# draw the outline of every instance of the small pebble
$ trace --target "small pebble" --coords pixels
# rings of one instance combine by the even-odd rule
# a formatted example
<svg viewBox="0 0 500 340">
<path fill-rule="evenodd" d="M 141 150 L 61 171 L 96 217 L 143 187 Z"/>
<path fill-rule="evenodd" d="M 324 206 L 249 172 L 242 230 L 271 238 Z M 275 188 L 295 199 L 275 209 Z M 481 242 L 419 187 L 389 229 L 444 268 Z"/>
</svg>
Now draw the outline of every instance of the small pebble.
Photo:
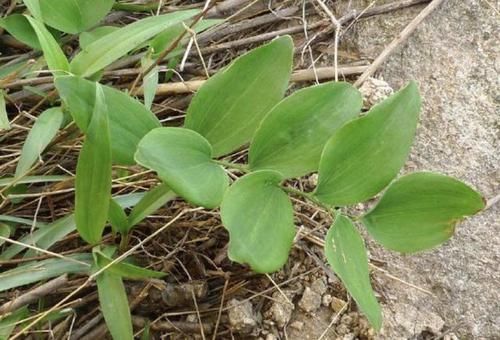
<svg viewBox="0 0 500 340">
<path fill-rule="evenodd" d="M 333 300 L 331 295 L 329 294 L 325 294 L 322 298 L 322 305 L 325 306 L 325 307 L 330 305 L 332 301 Z"/>
<path fill-rule="evenodd" d="M 309 313 L 314 311 L 318 309 L 322 303 L 321 299 L 321 295 L 314 291 L 310 288 L 306 287 L 303 294 L 301 299 L 299 302 L 299 307 L 305 311 Z"/>
<path fill-rule="evenodd" d="M 304 325 L 304 323 L 300 321 L 295 321 L 291 323 L 290 326 L 291 327 L 299 331 L 301 331 L 303 329 Z"/>
<path fill-rule="evenodd" d="M 239 333 L 249 333 L 258 325 L 257 318 L 253 310 L 253 307 L 250 301 L 246 301 L 242 302 L 236 299 L 233 299 L 228 302 L 229 309 L 228 312 L 228 317 L 230 325 L 232 330 Z"/>
<path fill-rule="evenodd" d="M 335 313 L 337 313 L 345 306 L 346 302 L 342 300 L 335 297 L 332 297 L 332 300 L 330 305 L 332 309 Z"/>
</svg>

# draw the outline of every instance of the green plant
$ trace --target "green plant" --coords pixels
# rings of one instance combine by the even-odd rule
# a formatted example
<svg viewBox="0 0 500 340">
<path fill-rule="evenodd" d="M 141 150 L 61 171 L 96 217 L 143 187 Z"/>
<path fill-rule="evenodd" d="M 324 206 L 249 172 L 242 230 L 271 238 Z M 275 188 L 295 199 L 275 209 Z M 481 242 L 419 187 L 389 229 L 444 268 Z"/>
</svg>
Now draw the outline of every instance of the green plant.
<svg viewBox="0 0 500 340">
<path fill-rule="evenodd" d="M 254 271 L 265 273 L 277 271 L 286 263 L 295 235 L 293 207 L 288 195 L 301 196 L 331 214 L 334 221 L 325 239 L 325 253 L 329 263 L 375 328 L 380 329 L 382 321 L 380 308 L 371 289 L 366 248 L 352 221 L 359 220 L 376 240 L 388 248 L 407 253 L 424 250 L 442 243 L 452 235 L 457 221 L 481 210 L 485 206 L 481 196 L 463 183 L 443 175 L 421 172 L 396 178 L 408 155 L 414 138 L 420 109 L 420 98 L 415 82 L 410 84 L 360 117 L 361 94 L 348 83 L 329 83 L 305 88 L 280 101 L 290 75 L 292 47 L 290 38 L 282 37 L 237 59 L 227 68 L 207 81 L 194 97 L 187 112 L 185 128 L 164 127 L 155 129 L 146 134 L 140 142 L 135 157 L 136 162 L 154 171 L 172 190 L 191 203 L 208 208 L 220 207 L 222 221 L 230 235 L 228 254 L 233 261 L 249 265 Z M 320 175 L 314 192 L 303 192 L 287 185 L 287 180 L 316 171 Z M 344 207 L 366 201 L 388 187 L 375 207 L 361 216 L 349 216 Z M 221 157 L 239 149 L 249 141 L 248 164 L 235 164 Z M 224 167 L 245 174 L 228 188 L 229 180 Z"/>
<path fill-rule="evenodd" d="M 8 270 L 8 279 L 0 281 L 0 291 L 67 273 L 85 273 L 96 279 L 102 312 L 114 339 L 133 339 L 130 313 L 122 279 L 160 278 L 163 274 L 123 262 L 132 228 L 168 201 L 178 196 L 195 205 L 210 209 L 220 208 L 221 219 L 230 236 L 228 257 L 262 274 L 277 271 L 286 263 L 296 232 L 291 195 L 305 199 L 331 215 L 333 223 L 325 238 L 325 254 L 329 263 L 375 328 L 379 330 L 382 320 L 380 308 L 371 288 L 366 248 L 353 222 L 360 221 L 373 238 L 388 248 L 405 253 L 424 250 L 438 245 L 451 237 L 456 222 L 481 210 L 485 206 L 481 196 L 463 183 L 443 175 L 421 172 L 396 178 L 408 156 L 417 126 L 420 103 L 417 85 L 413 82 L 360 117 L 362 101 L 360 93 L 348 83 L 327 83 L 300 89 L 284 99 L 293 65 L 293 43 L 289 36 L 278 38 L 241 56 L 208 80 L 195 95 L 187 111 L 184 127 L 162 127 L 150 108 L 158 80 L 154 63 L 161 51 L 174 47 L 168 57 L 175 62 L 183 47 L 171 45 L 184 31 L 183 22 L 192 22 L 196 31 L 206 29 L 219 21 L 193 21 L 196 11 L 184 11 L 143 19 L 122 28 L 103 27 L 88 32 L 113 6 L 114 1 L 105 1 L 97 8 L 87 5 L 76 8 L 72 1 L 57 0 L 57 4 L 67 6 L 67 15 L 56 15 L 53 0 L 24 0 L 32 16 L 15 14 L 0 21 L 0 25 L 21 41 L 42 51 L 46 63 L 53 74 L 62 105 L 42 112 L 26 141 L 13 179 L 5 180 L 6 185 L 52 179 L 27 176 L 36 160 L 63 126 L 72 120 L 85 136 L 78 160 L 75 184 L 75 213 L 31 234 L 29 240 L 45 250 L 75 229 L 86 242 L 95 246 L 92 253 L 71 255 L 72 262 L 59 259 L 44 260 Z M 94 81 L 100 78 L 103 69 L 132 50 L 144 47 L 149 50 L 142 62 L 143 71 L 151 69 L 144 80 L 145 105 L 126 93 Z M 127 166 L 136 164 L 155 171 L 163 183 L 141 195 L 112 196 L 113 165 Z M 53 33 L 45 24 L 60 31 L 80 35 L 81 51 L 69 62 Z M 99 245 L 108 222 L 121 237 L 120 250 L 124 253 L 113 260 L 116 247 Z M 304 192 L 293 187 L 291 180 L 318 171 L 318 184 L 313 192 Z M 371 199 L 383 190 L 383 194 L 373 209 L 359 216 L 350 216 L 346 207 Z M 248 164 L 233 163 L 230 155 L 249 143 Z M 0 259 L 9 259 L 23 251 L 23 246 L 13 244 L 0 254 Z M 231 184 L 228 170 L 243 174 Z M 5 115 L 1 113 L 2 126 L 9 126 Z M 34 221 L 17 219 L 17 223 L 29 225 Z M 11 232 L 1 224 L 3 236 Z M 13 219 L 1 216 L 0 221 Z M 132 208 L 128 216 L 125 209 Z"/>
</svg>

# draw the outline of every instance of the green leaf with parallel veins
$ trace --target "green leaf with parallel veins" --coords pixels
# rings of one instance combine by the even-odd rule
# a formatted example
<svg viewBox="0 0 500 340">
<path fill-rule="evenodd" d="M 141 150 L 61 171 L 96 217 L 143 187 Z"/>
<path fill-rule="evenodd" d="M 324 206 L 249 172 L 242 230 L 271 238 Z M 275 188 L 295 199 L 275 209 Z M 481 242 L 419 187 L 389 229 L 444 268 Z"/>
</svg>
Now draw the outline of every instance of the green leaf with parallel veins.
<svg viewBox="0 0 500 340">
<path fill-rule="evenodd" d="M 143 268 L 129 263 L 122 262 L 118 262 L 109 266 L 105 271 L 115 275 L 129 279 L 137 279 L 158 278 L 166 277 L 166 273 L 156 271 Z M 94 249 L 93 253 L 95 261 L 99 268 L 102 268 L 109 265 L 113 260 L 108 256 L 102 252 L 98 250 Z"/>
<path fill-rule="evenodd" d="M 338 130 L 325 146 L 320 163 L 318 185 L 314 194 L 323 203 L 336 206 L 341 206 L 358 203 L 367 200 L 379 192 L 393 180 L 407 159 L 414 137 L 420 109 L 420 98 L 416 83 L 412 82 L 409 85 L 381 103 L 372 108 L 366 116 L 351 121 Z"/>
<path fill-rule="evenodd" d="M 106 15 L 111 9 L 115 1 L 113 0 L 100 0 L 98 1 L 92 0 L 37 0 L 41 17 L 46 24 L 59 30 L 67 33 L 74 34 L 84 31 L 98 24 Z"/>
<path fill-rule="evenodd" d="M 143 76 L 143 82 L 144 104 L 147 109 L 151 109 L 152 104 L 156 95 L 156 90 L 158 86 L 159 76 L 159 66 L 154 66 L 150 72 Z M 152 59 L 150 55 L 147 55 L 141 59 L 141 67 L 144 73 L 147 69 L 156 62 Z"/>
<path fill-rule="evenodd" d="M 23 0 L 23 1 L 25 5 L 28 9 L 33 17 L 42 22 L 43 22 L 40 5 L 40 0 Z"/>
<path fill-rule="evenodd" d="M 341 279 L 350 294 L 376 330 L 381 329 L 382 319 L 381 309 L 376 299 L 371 286 L 369 274 L 368 260 L 364 243 L 355 227 L 349 219 L 342 215 L 338 215 L 328 232 L 325 241 L 325 254 L 329 263 L 333 270 Z"/>
<path fill-rule="evenodd" d="M 150 46 L 154 57 L 158 57 L 160 53 L 169 47 L 185 30 L 184 24 L 178 24 L 170 27 L 163 31 L 150 41 Z M 213 26 L 223 22 L 225 20 L 217 19 L 202 19 L 191 29 L 197 33 L 201 32 Z M 168 55 L 171 57 L 183 52 L 183 47 L 179 46 L 173 51 Z M 189 40 L 189 34 L 184 41 L 184 42 Z M 183 43 L 179 44 L 183 46 Z"/>
<path fill-rule="evenodd" d="M 4 95 L 4 94 L 3 90 L 0 90 L 0 131 L 10 129 L 10 125 L 8 117 Z"/>
<path fill-rule="evenodd" d="M 386 247 L 404 253 L 414 252 L 431 248 L 445 241 L 451 237 L 458 222 L 466 216 L 472 215 L 483 209 L 485 205 L 482 196 L 463 183 L 453 178 L 439 174 L 423 172 L 405 175 L 390 185 L 377 205 L 363 217 L 362 221 L 373 238 Z"/>
<path fill-rule="evenodd" d="M 261 122 L 270 109 L 282 99 L 288 84 L 292 68 L 293 50 L 293 42 L 289 36 L 284 36 L 251 51 L 233 61 L 230 65 L 206 81 L 196 94 L 191 102 L 186 115 L 185 127 L 196 131 L 205 137 L 212 145 L 216 157 L 232 152 L 250 140 Z"/>
<path fill-rule="evenodd" d="M 161 184 L 146 193 L 142 199 L 136 204 L 130 213 L 128 220 L 128 226 L 129 230 L 148 216 L 156 211 L 166 203 L 171 200 L 175 199 L 177 195 L 165 184 Z"/>
<path fill-rule="evenodd" d="M 75 74 L 83 77 L 87 77 L 99 71 L 157 34 L 169 27 L 188 19 L 196 14 L 198 10 L 187 10 L 185 11 L 177 11 L 163 15 L 149 17 L 139 20 L 116 31 L 106 35 L 90 44 L 87 48 L 75 56 L 71 63 L 71 71 Z"/>
<path fill-rule="evenodd" d="M 111 139 L 111 145 L 113 157 L 113 161 L 119 164 L 128 165 L 135 164 L 134 159 L 134 154 L 140 140 L 146 133 L 155 128 L 160 126 L 160 123 L 151 111 L 145 108 L 143 104 L 125 93 L 108 86 L 100 85 L 103 89 L 104 93 L 105 102 L 108 109 L 109 127 Z M 78 77 L 68 76 L 63 77 L 58 77 L 55 82 L 59 94 L 71 113 L 75 122 L 82 131 L 86 132 L 91 117 L 90 115 L 95 105 L 95 92 L 96 83 Z"/>
<path fill-rule="evenodd" d="M 36 34 L 33 28 L 25 16 L 20 14 L 13 14 L 0 19 L 0 26 L 10 33 L 14 38 L 23 43 L 34 49 L 40 50 L 41 47 Z"/>
<path fill-rule="evenodd" d="M 28 16 L 25 16 L 33 28 L 38 38 L 40 45 L 42 49 L 45 60 L 50 70 L 55 76 L 65 74 L 61 71 L 69 71 L 69 64 L 67 59 L 65 55 L 60 47 L 57 42 L 52 35 L 42 23 L 35 19 Z"/>
<path fill-rule="evenodd" d="M 121 277 L 106 270 L 97 276 L 96 280 L 98 291 L 99 301 L 106 324 L 114 340 L 134 340 L 130 310 L 128 300 L 124 285 Z"/>
<path fill-rule="evenodd" d="M 15 176 L 18 177 L 25 175 L 39 158 L 41 154 L 56 135 L 63 121 L 64 116 L 60 107 L 55 107 L 42 112 L 35 122 L 28 135 L 22 149 L 20 158 L 16 167 Z"/>
<path fill-rule="evenodd" d="M 9 186 L 17 184 L 25 184 L 40 183 L 59 182 L 71 179 L 73 177 L 66 175 L 42 175 L 38 176 L 24 176 L 20 179 L 13 177 L 5 177 L 0 179 L 0 187 L 5 186 Z"/>
<path fill-rule="evenodd" d="M 77 229 L 84 240 L 91 244 L 97 243 L 101 240 L 102 232 L 108 219 L 109 197 L 111 190 L 111 182 L 112 178 L 110 137 L 106 104 L 103 90 L 100 85 L 96 85 L 96 98 L 95 105 L 90 123 L 85 137 L 85 141 L 79 156 L 77 165 L 75 185 L 75 217 Z"/>
<path fill-rule="evenodd" d="M 82 32 L 79 36 L 79 44 L 82 50 L 87 50 L 90 45 L 91 44 L 101 38 L 120 29 L 119 27 L 111 26 L 101 26 L 87 32 Z"/>
<path fill-rule="evenodd" d="M 249 154 L 249 162 L 251 170 L 268 169 L 279 171 L 287 178 L 299 177 L 318 169 L 321 153 L 325 144 L 332 134 L 348 121 L 354 118 L 360 112 L 362 105 L 361 93 L 347 83 L 327 83 L 321 85 L 313 86 L 297 91 L 276 105 L 266 117 L 257 131 L 251 144 Z"/>
<path fill-rule="evenodd" d="M 65 259 L 51 259 L 33 262 L 19 266 L 13 269 L 1 272 L 0 275 L 0 292 L 13 288 L 56 277 L 63 274 L 80 273 L 89 273 L 92 256 L 89 254 L 74 254 L 66 257 L 77 261 L 77 262 Z"/>
<path fill-rule="evenodd" d="M 249 174 L 237 180 L 226 192 L 221 208 L 221 216 L 223 224 L 230 234 L 230 240 L 228 254 L 230 259 L 239 263 L 251 265 L 252 270 L 261 273 L 265 273 L 277 271 L 286 263 L 295 235 L 295 228 L 293 218 L 293 207 L 286 193 L 281 189 L 280 182 L 284 179 L 280 173 L 270 170 L 261 170 Z"/>
<path fill-rule="evenodd" d="M 114 230 L 118 232 L 123 235 L 126 235 L 128 232 L 128 219 L 126 214 L 121 206 L 112 198 L 110 198 L 109 206 L 108 219 Z"/>
<path fill-rule="evenodd" d="M 11 334 L 18 324 L 19 321 L 24 319 L 28 317 L 30 313 L 26 305 L 25 306 L 13 312 L 8 315 L 7 314 L 0 319 L 0 339 L 9 339 Z"/>
<path fill-rule="evenodd" d="M 10 234 L 11 231 L 9 226 L 6 224 L 0 222 L 0 236 L 4 238 L 9 238 Z M 6 241 L 2 239 L 1 239 L 0 240 L 0 246 Z"/>
<path fill-rule="evenodd" d="M 51 223 L 46 225 L 37 221 L 36 222 L 37 230 L 19 239 L 19 242 L 26 244 L 35 245 L 39 248 L 44 249 L 48 249 L 53 245 L 61 240 L 70 233 L 76 230 L 74 214 L 70 214 Z M 114 200 L 123 208 L 133 206 L 139 202 L 145 194 L 141 193 L 133 193 L 114 197 Z M 0 255 L 0 260 L 9 260 L 24 250 L 24 246 L 17 244 L 12 244 L 3 251 Z M 31 227 L 35 222 L 28 220 L 10 217 L 4 215 L 0 215 L 0 220 L 5 220 L 11 222 L 27 224 Z M 30 249 L 25 253 L 24 257 L 27 258 L 33 257 L 38 255 L 37 251 Z"/>
<path fill-rule="evenodd" d="M 228 178 L 223 168 L 212 160 L 212 149 L 207 140 L 194 131 L 182 128 L 165 127 L 155 129 L 148 133 L 140 142 L 134 159 L 141 165 L 157 172 L 159 177 L 176 193 L 191 203 L 208 208 L 214 208 L 218 206 L 228 185 Z"/>
</svg>

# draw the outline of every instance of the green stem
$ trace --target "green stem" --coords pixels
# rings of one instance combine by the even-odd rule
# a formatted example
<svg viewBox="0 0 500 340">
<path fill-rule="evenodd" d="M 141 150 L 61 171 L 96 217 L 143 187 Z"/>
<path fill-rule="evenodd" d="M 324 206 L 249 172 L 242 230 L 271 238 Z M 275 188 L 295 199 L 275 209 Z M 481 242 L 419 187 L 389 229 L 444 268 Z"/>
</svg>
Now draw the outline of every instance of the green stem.
<svg viewBox="0 0 500 340">
<path fill-rule="evenodd" d="M 127 249 L 129 242 L 129 233 L 125 234 L 121 234 L 121 238 L 119 247 L 120 253 L 124 253 Z"/>
<path fill-rule="evenodd" d="M 294 195 L 302 197 L 320 207 L 327 211 L 335 217 L 334 209 L 330 206 L 326 205 L 315 198 L 312 194 L 301 191 L 291 187 L 287 187 L 282 185 L 281 187 L 284 191 Z M 213 160 L 217 163 L 227 168 L 234 169 L 246 174 L 250 172 L 248 165 L 235 163 L 223 160 Z"/>
<path fill-rule="evenodd" d="M 230 162 L 223 160 L 213 160 L 217 163 L 227 168 L 234 169 L 241 171 L 242 173 L 246 173 L 250 172 L 247 165 Z"/>
<path fill-rule="evenodd" d="M 302 197 L 318 206 L 319 206 L 330 213 L 334 216 L 334 212 L 333 208 L 321 202 L 317 199 L 310 193 L 307 193 L 291 187 L 281 186 L 283 190 L 291 194 Z"/>
</svg>

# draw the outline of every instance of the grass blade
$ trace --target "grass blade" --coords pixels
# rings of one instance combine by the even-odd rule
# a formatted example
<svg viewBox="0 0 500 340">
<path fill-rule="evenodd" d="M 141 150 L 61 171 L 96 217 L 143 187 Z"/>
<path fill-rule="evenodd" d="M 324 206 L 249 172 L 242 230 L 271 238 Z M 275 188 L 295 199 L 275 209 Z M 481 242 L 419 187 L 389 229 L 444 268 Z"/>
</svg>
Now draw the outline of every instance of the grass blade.
<svg viewBox="0 0 500 340">
<path fill-rule="evenodd" d="M 135 22 L 107 35 L 97 40 L 89 45 L 86 50 L 81 51 L 71 62 L 71 72 L 82 77 L 87 77 L 99 71 L 141 44 L 171 26 L 188 19 L 196 14 L 198 10 L 188 10 L 186 11 L 178 11 L 164 15 L 149 17 Z"/>
<path fill-rule="evenodd" d="M 63 113 L 60 107 L 45 110 L 38 118 L 29 132 L 22 149 L 20 158 L 15 171 L 15 177 L 20 177 L 27 173 L 40 156 L 41 154 L 57 133 L 63 121 Z"/>
<path fill-rule="evenodd" d="M 147 269 L 128 263 L 123 262 L 119 262 L 112 265 L 106 269 L 106 271 L 121 277 L 124 277 L 130 279 L 138 279 L 159 278 L 163 277 L 167 274 L 165 273 Z M 111 258 L 102 252 L 94 249 L 94 259 L 97 264 L 100 268 L 104 267 L 108 265 L 112 262 Z"/>
<path fill-rule="evenodd" d="M 35 31 L 42 49 L 45 59 L 49 68 L 53 73 L 55 75 L 60 75 L 64 73 L 60 71 L 69 71 L 69 64 L 67 59 L 57 42 L 52 35 L 42 23 L 36 19 L 26 16 L 26 17 Z"/>
<path fill-rule="evenodd" d="M 91 267 L 92 259 L 91 254 L 74 254 L 67 257 L 71 260 L 61 259 L 51 259 L 29 263 L 4 272 L 0 274 L 0 292 L 13 288 L 52 278 L 63 274 L 76 273 L 89 273 Z"/>
<path fill-rule="evenodd" d="M 145 194 L 144 196 L 132 210 L 128 218 L 129 222 L 129 229 L 130 229 L 149 215 L 156 211 L 166 203 L 171 200 L 175 199 L 177 195 L 165 184 L 161 184 Z"/>
<path fill-rule="evenodd" d="M 6 104 L 3 91 L 1 89 L 0 91 L 0 131 L 10 129 L 10 125 L 6 108 Z"/>
<path fill-rule="evenodd" d="M 151 108 L 153 101 L 155 97 L 157 87 L 158 85 L 159 69 L 156 65 L 149 73 L 145 75 L 143 79 L 144 97 L 144 104 L 148 110 Z M 154 62 L 150 55 L 148 55 L 142 59 L 141 64 L 143 70 L 145 70 L 153 64 Z"/>
<path fill-rule="evenodd" d="M 106 270 L 102 274 L 98 275 L 96 279 L 101 310 L 109 330 L 114 340 L 133 340 L 133 331 L 130 310 L 124 285 L 121 277 Z"/>
</svg>

